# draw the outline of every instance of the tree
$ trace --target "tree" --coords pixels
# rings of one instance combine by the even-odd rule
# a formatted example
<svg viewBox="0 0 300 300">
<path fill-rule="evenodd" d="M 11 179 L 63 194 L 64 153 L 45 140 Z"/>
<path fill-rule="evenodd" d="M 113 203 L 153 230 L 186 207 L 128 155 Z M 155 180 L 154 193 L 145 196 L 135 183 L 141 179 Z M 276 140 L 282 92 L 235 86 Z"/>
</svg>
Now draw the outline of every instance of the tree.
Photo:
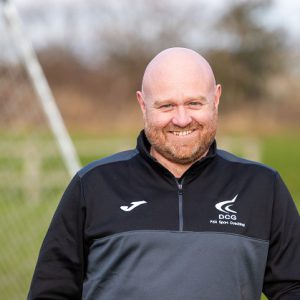
<svg viewBox="0 0 300 300">
<path fill-rule="evenodd" d="M 219 21 L 216 28 L 221 38 L 226 41 L 225 46 L 210 51 L 208 55 L 216 74 L 217 80 L 225 86 L 223 98 L 226 105 L 225 109 L 229 107 L 233 104 L 238 104 L 258 102 L 268 96 L 268 88 L 267 81 L 275 74 L 283 70 L 284 66 L 284 53 L 285 43 L 282 30 L 273 30 L 266 28 L 262 21 L 265 14 L 272 4 L 272 1 L 266 0 L 262 1 L 242 1 L 232 5 Z"/>
</svg>

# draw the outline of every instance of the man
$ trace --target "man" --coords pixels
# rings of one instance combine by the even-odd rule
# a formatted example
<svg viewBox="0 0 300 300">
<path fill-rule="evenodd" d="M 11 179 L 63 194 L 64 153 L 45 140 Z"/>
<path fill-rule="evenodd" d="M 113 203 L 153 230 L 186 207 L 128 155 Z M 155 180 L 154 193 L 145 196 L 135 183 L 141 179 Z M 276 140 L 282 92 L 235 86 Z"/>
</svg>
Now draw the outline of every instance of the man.
<svg viewBox="0 0 300 300">
<path fill-rule="evenodd" d="M 194 51 L 182 48 L 171 48 L 160 53 L 146 67 L 141 90 L 136 93 L 142 110 L 145 127 L 138 138 L 137 149 L 123 152 L 95 162 L 80 170 L 73 179 L 62 198 L 43 243 L 29 293 L 29 299 L 173 300 L 239 300 L 259 300 L 262 289 L 270 299 L 292 300 L 300 299 L 300 225 L 298 212 L 289 193 L 277 172 L 263 165 L 238 158 L 226 152 L 217 150 L 215 140 L 218 106 L 222 87 L 216 84 L 212 70 L 206 60 Z"/>
</svg>

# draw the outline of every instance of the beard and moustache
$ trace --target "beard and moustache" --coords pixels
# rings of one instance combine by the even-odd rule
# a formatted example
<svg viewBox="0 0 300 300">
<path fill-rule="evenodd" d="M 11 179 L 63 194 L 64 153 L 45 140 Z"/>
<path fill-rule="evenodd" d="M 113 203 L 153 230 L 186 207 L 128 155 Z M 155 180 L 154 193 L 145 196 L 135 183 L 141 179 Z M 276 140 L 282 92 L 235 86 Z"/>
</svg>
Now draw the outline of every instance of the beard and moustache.
<svg viewBox="0 0 300 300">
<path fill-rule="evenodd" d="M 203 125 L 193 120 L 187 127 L 180 127 L 170 123 L 163 128 L 152 125 L 151 123 L 145 122 L 145 133 L 151 145 L 151 147 L 168 160 L 174 163 L 185 165 L 193 163 L 203 157 L 207 152 L 214 140 L 217 128 L 217 112 L 214 112 L 210 121 Z M 180 142 L 180 138 L 178 142 L 168 140 L 169 131 L 188 131 L 190 130 L 195 130 L 199 135 L 190 141 L 184 141 Z"/>
</svg>

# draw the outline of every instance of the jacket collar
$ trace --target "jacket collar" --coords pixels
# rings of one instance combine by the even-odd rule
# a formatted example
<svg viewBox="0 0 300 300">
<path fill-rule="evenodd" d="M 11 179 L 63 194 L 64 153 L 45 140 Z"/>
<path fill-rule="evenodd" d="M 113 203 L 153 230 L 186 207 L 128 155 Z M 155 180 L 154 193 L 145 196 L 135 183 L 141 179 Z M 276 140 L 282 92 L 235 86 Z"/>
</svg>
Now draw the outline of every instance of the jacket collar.
<svg viewBox="0 0 300 300">
<path fill-rule="evenodd" d="M 145 134 L 144 130 L 142 130 L 139 135 L 137 139 L 137 149 L 143 158 L 147 160 L 153 167 L 161 169 L 164 173 L 169 173 L 173 178 L 174 176 L 173 175 L 153 157 L 150 155 L 150 151 L 151 145 L 148 140 Z M 208 152 L 206 156 L 197 161 L 184 173 L 182 177 L 186 177 L 193 174 L 197 173 L 215 158 L 217 150 L 216 140 L 214 140 L 210 147 Z"/>
</svg>

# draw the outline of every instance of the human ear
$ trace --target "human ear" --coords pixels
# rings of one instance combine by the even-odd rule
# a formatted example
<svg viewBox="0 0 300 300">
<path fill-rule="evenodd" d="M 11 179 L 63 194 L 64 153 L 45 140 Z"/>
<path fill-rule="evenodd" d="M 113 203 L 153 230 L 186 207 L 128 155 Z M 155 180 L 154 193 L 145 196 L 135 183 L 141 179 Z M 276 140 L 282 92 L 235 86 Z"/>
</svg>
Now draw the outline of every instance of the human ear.
<svg viewBox="0 0 300 300">
<path fill-rule="evenodd" d="M 141 91 L 137 91 L 136 94 L 137 99 L 143 114 L 145 117 L 145 112 L 146 108 L 145 107 L 145 103 L 144 99 L 143 94 Z"/>
<path fill-rule="evenodd" d="M 222 86 L 219 84 L 217 84 L 215 88 L 214 103 L 215 108 L 218 109 L 220 99 L 222 92 Z"/>
</svg>

